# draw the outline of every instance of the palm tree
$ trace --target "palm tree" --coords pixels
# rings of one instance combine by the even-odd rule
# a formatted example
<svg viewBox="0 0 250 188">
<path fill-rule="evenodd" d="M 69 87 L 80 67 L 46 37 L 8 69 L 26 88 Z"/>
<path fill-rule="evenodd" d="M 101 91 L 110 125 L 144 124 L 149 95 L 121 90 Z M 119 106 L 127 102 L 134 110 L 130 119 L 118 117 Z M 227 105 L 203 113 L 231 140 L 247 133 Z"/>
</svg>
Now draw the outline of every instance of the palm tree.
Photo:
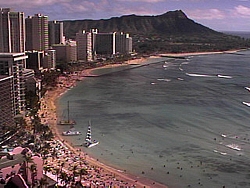
<svg viewBox="0 0 250 188">
<path fill-rule="evenodd" d="M 86 168 L 82 168 L 79 170 L 80 178 L 80 183 L 82 181 L 82 177 L 83 175 L 87 175 L 88 173 Z"/>
<path fill-rule="evenodd" d="M 56 173 L 57 179 L 57 184 L 58 182 L 60 169 L 56 168 L 57 169 L 54 169 Z"/>
<path fill-rule="evenodd" d="M 60 177 L 65 184 L 67 184 L 67 182 L 68 176 L 66 172 L 61 171 Z"/>
<path fill-rule="evenodd" d="M 46 176 L 47 172 L 51 170 L 51 167 L 46 165 L 44 166 L 43 167 L 44 172 L 45 170 L 45 174 Z"/>
<path fill-rule="evenodd" d="M 73 180 L 72 178 L 73 182 L 75 181 L 75 177 L 78 173 L 77 168 L 78 170 L 78 166 L 76 165 L 75 164 L 72 168 L 73 174 Z"/>
<path fill-rule="evenodd" d="M 32 186 L 36 185 L 35 184 L 35 182 L 37 174 L 37 166 L 34 162 L 33 164 L 31 164 L 29 168 L 31 173 Z"/>
<path fill-rule="evenodd" d="M 26 153 L 24 156 L 25 170 L 25 176 L 24 174 L 25 177 L 24 178 L 27 183 L 28 180 L 28 173 L 29 163 L 33 163 L 33 161 L 32 157 L 30 153 Z"/>
</svg>

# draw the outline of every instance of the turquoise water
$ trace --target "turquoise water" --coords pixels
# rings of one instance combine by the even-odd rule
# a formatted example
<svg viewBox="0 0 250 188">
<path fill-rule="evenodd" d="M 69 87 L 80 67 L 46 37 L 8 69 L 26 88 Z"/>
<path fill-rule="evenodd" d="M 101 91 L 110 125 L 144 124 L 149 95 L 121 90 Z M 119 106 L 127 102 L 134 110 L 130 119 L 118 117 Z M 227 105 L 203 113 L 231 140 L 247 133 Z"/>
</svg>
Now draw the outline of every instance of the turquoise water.
<svg viewBox="0 0 250 188">
<path fill-rule="evenodd" d="M 86 133 L 88 121 L 92 121 L 92 136 L 101 143 L 90 149 L 85 149 L 87 153 L 103 162 L 132 174 L 148 178 L 167 185 L 171 188 L 192 187 L 233 187 L 250 187 L 250 108 L 247 104 L 250 100 L 250 93 L 246 87 L 250 87 L 250 51 L 243 51 L 235 54 L 224 54 L 195 56 L 185 59 L 170 59 L 166 58 L 156 59 L 150 59 L 149 62 L 159 62 L 132 69 L 116 72 L 98 77 L 90 77 L 81 82 L 74 88 L 61 97 L 58 104 L 59 109 L 58 116 L 66 116 L 67 101 L 70 101 L 70 115 L 77 122 L 76 129 Z M 85 135 L 73 137 L 64 137 L 75 145 L 79 145 L 83 143 Z M 61 132 L 69 127 L 57 125 Z M 233 150 L 232 143 L 236 146 Z"/>
</svg>

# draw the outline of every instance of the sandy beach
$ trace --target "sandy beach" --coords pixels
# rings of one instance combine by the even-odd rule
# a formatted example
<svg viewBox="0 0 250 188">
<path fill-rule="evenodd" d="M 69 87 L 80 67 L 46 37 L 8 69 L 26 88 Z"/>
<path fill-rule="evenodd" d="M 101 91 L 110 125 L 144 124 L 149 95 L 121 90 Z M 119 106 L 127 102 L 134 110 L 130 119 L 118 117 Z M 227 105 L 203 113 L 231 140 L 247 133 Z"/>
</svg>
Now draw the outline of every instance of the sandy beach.
<svg viewBox="0 0 250 188">
<path fill-rule="evenodd" d="M 128 174 L 123 171 L 115 169 L 100 162 L 96 159 L 92 158 L 85 153 L 84 152 L 84 147 L 80 149 L 75 147 L 63 140 L 60 133 L 58 132 L 57 125 L 58 120 L 56 114 L 56 108 L 55 101 L 70 88 L 74 87 L 77 81 L 82 80 L 87 76 L 97 76 L 93 74 L 93 70 L 107 68 L 111 68 L 119 66 L 126 66 L 130 64 L 136 64 L 138 65 L 143 63 L 148 59 L 143 57 L 143 58 L 131 60 L 123 63 L 117 64 L 112 64 L 92 69 L 88 69 L 84 70 L 77 74 L 71 75 L 66 78 L 64 77 L 60 78 L 59 77 L 60 81 L 57 87 L 51 90 L 48 90 L 44 97 L 40 100 L 43 107 L 39 113 L 42 121 L 42 123 L 48 123 L 50 126 L 55 136 L 55 140 L 59 140 L 64 145 L 72 152 L 74 156 L 80 156 L 86 160 L 88 164 L 86 167 L 88 171 L 92 178 L 87 179 L 91 183 L 96 182 L 92 186 L 98 182 L 103 183 L 105 178 L 105 185 L 121 187 L 160 187 L 168 187 L 148 179 L 146 179 Z M 227 53 L 233 53 L 237 52 L 235 49 L 234 51 L 218 52 L 209 52 L 187 53 L 174 54 L 172 53 L 164 54 L 160 54 L 156 56 L 152 56 L 149 58 L 166 57 L 184 57 L 198 55 L 214 54 Z M 95 168 L 102 169 L 96 172 Z M 42 118 L 41 114 L 45 115 Z M 65 168 L 68 166 L 66 164 Z M 98 176 L 95 174 L 98 173 Z M 59 161 L 61 160 L 59 157 Z M 101 179 L 98 177 L 102 177 Z"/>
<path fill-rule="evenodd" d="M 71 145 L 71 144 L 66 142 L 58 131 L 57 126 L 57 122 L 58 122 L 56 114 L 56 108 L 55 101 L 70 88 L 75 86 L 76 81 L 83 80 L 85 76 L 94 76 L 91 72 L 95 69 L 88 69 L 83 71 L 77 75 L 73 75 L 71 79 L 60 78 L 60 84 L 55 88 L 51 90 L 48 90 L 44 96 L 41 100 L 41 104 L 42 108 L 39 112 L 41 119 L 42 123 L 48 123 L 55 136 L 54 140 L 58 140 L 73 153 L 74 156 L 81 156 L 88 164 L 86 167 L 89 173 L 93 177 L 93 174 L 97 173 L 95 169 L 102 169 L 98 170 L 98 176 L 94 175 L 98 178 L 90 178 L 87 182 L 94 186 L 103 183 L 105 178 L 105 186 L 120 187 L 154 187 L 163 188 L 163 187 L 167 188 L 167 186 L 158 183 L 152 180 L 147 179 L 131 175 L 125 172 L 111 167 L 106 165 L 91 157 L 84 153 L 84 147 L 80 149 Z M 120 66 L 124 66 L 130 64 L 139 64 L 144 62 L 147 58 L 141 58 L 139 59 L 131 60 L 122 64 L 117 64 L 107 65 L 100 68 L 110 68 Z M 53 163 L 57 163 L 63 160 L 59 157 L 57 161 L 53 161 Z M 63 167 L 67 168 L 68 164 Z M 64 169 L 67 171 L 69 169 Z M 101 179 L 98 177 L 102 177 Z"/>
</svg>

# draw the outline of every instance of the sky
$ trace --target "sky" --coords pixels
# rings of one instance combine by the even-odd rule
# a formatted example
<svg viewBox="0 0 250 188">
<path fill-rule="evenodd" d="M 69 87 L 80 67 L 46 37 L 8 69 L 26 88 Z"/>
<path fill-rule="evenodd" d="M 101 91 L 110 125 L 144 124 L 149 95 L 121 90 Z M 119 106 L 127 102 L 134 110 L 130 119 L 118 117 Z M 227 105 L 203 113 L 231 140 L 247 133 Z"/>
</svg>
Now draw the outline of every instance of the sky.
<svg viewBox="0 0 250 188">
<path fill-rule="evenodd" d="M 191 19 L 198 23 L 217 31 L 246 31 L 250 32 L 250 0 L 0 0 L 0 4 L 1 8 L 10 8 L 14 11 L 24 12 L 26 17 L 39 13 L 48 16 L 50 20 L 76 20 L 91 19 L 95 20 L 102 19 L 108 19 L 112 17 L 119 17 L 123 15 L 128 15 L 132 14 L 139 15 L 159 15 L 168 12 L 168 11 L 181 10 Z"/>
</svg>

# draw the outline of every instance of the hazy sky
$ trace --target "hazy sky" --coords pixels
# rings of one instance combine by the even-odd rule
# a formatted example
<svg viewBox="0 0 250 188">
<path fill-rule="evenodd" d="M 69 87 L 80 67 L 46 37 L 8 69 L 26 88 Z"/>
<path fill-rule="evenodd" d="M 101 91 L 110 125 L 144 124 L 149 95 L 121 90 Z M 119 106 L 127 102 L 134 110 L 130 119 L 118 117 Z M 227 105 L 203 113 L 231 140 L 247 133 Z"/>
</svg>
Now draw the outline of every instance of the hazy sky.
<svg viewBox="0 0 250 188">
<path fill-rule="evenodd" d="M 0 0 L 0 5 L 3 9 L 8 7 L 15 11 L 21 11 L 25 13 L 25 16 L 30 16 L 39 13 L 49 16 L 49 20 L 58 20 L 97 19 L 107 19 L 113 17 L 119 17 L 123 15 L 135 14 L 138 15 L 157 15 L 162 14 L 168 11 L 181 10 L 191 19 L 206 26 L 218 31 L 250 31 L 250 0 Z"/>
</svg>

